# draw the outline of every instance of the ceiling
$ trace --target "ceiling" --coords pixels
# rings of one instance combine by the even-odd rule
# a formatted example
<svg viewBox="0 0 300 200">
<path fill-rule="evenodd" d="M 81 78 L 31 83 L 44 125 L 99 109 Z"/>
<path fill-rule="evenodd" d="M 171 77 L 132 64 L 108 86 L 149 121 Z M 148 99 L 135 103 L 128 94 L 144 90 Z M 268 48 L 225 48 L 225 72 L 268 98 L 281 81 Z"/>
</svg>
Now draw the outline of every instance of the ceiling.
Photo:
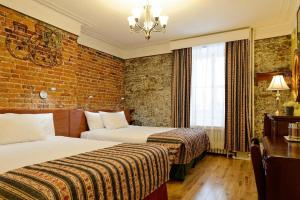
<svg viewBox="0 0 300 200">
<path fill-rule="evenodd" d="M 69 16 L 78 21 L 82 24 L 82 31 L 91 36 L 123 49 L 135 47 L 142 47 L 155 44 L 161 44 L 173 40 L 200 35 L 210 33 L 246 27 L 262 27 L 280 24 L 284 24 L 292 19 L 295 8 L 295 0 L 159 0 L 152 0 L 153 4 L 159 5 L 162 9 L 162 15 L 169 15 L 169 21 L 166 34 L 153 33 L 150 41 L 146 41 L 142 34 L 130 33 L 128 25 L 127 18 L 131 13 L 132 8 L 143 4 L 144 0 L 55 0 L 34 0 Z"/>
</svg>

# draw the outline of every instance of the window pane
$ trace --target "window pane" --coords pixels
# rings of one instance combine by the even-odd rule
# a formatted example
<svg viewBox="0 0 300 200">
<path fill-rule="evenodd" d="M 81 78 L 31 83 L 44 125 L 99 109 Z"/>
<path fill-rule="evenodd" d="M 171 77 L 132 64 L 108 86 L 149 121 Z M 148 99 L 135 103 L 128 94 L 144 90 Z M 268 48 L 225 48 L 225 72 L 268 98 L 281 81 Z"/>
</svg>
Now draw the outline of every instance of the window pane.
<svg viewBox="0 0 300 200">
<path fill-rule="evenodd" d="M 191 111 L 191 126 L 199 126 L 220 127 L 224 127 L 225 107 L 225 46 L 224 42 L 219 44 L 215 44 L 195 47 L 193 47 L 192 52 L 192 68 Z"/>
</svg>

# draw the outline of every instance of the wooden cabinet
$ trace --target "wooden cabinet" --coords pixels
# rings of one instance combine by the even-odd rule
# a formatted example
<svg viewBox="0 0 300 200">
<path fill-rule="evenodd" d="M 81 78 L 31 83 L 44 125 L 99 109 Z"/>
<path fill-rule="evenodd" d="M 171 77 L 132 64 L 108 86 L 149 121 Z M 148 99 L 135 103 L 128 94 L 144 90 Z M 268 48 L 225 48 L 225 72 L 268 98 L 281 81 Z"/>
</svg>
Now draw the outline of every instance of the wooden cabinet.
<svg viewBox="0 0 300 200">
<path fill-rule="evenodd" d="M 289 123 L 300 122 L 300 116 L 292 116 L 282 115 L 278 116 L 269 114 L 265 114 L 264 117 L 264 136 L 283 136 L 288 135 L 288 125 Z"/>
</svg>

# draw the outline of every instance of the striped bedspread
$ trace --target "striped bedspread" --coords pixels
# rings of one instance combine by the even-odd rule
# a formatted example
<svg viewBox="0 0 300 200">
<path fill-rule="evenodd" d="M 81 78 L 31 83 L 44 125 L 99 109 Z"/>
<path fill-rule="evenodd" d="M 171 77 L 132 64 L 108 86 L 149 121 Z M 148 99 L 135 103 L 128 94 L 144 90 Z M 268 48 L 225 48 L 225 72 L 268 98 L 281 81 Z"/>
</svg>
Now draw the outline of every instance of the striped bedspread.
<svg viewBox="0 0 300 200">
<path fill-rule="evenodd" d="M 204 151 L 208 150 L 209 146 L 209 139 L 204 129 L 200 128 L 180 128 L 176 129 L 166 132 L 153 134 L 148 137 L 147 143 L 159 144 L 168 148 L 170 156 L 170 160 L 172 164 L 187 164 L 191 162 L 195 158 L 201 155 Z"/>
<path fill-rule="evenodd" d="M 58 199 L 64 200 L 81 199 L 100 199 L 115 200 L 128 199 L 139 200 L 144 198 L 159 187 L 168 180 L 169 172 L 169 161 L 167 149 L 156 145 L 146 144 L 121 144 L 115 146 L 90 152 L 79 154 L 74 156 L 25 167 L 0 175 L 0 199 L 8 199 L 12 200 L 25 199 L 31 200 Z"/>
</svg>

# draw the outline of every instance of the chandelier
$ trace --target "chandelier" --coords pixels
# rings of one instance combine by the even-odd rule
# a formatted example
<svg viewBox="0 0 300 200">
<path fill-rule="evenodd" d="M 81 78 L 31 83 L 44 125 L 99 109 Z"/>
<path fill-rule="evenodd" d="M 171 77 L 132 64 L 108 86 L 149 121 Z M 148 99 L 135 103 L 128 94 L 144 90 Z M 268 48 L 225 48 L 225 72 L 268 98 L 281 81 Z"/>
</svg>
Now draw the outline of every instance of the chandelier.
<svg viewBox="0 0 300 200">
<path fill-rule="evenodd" d="M 143 8 L 144 9 L 138 8 L 134 8 L 132 11 L 132 16 L 129 16 L 128 19 L 129 25 L 131 32 L 135 32 L 137 33 L 144 32 L 145 36 L 146 39 L 149 40 L 152 32 L 165 32 L 168 20 L 168 16 L 160 16 L 161 9 L 157 7 L 152 7 L 154 6 L 150 5 L 149 0 L 148 0 L 146 4 Z M 143 11 L 143 15 L 141 17 L 141 15 Z"/>
</svg>

